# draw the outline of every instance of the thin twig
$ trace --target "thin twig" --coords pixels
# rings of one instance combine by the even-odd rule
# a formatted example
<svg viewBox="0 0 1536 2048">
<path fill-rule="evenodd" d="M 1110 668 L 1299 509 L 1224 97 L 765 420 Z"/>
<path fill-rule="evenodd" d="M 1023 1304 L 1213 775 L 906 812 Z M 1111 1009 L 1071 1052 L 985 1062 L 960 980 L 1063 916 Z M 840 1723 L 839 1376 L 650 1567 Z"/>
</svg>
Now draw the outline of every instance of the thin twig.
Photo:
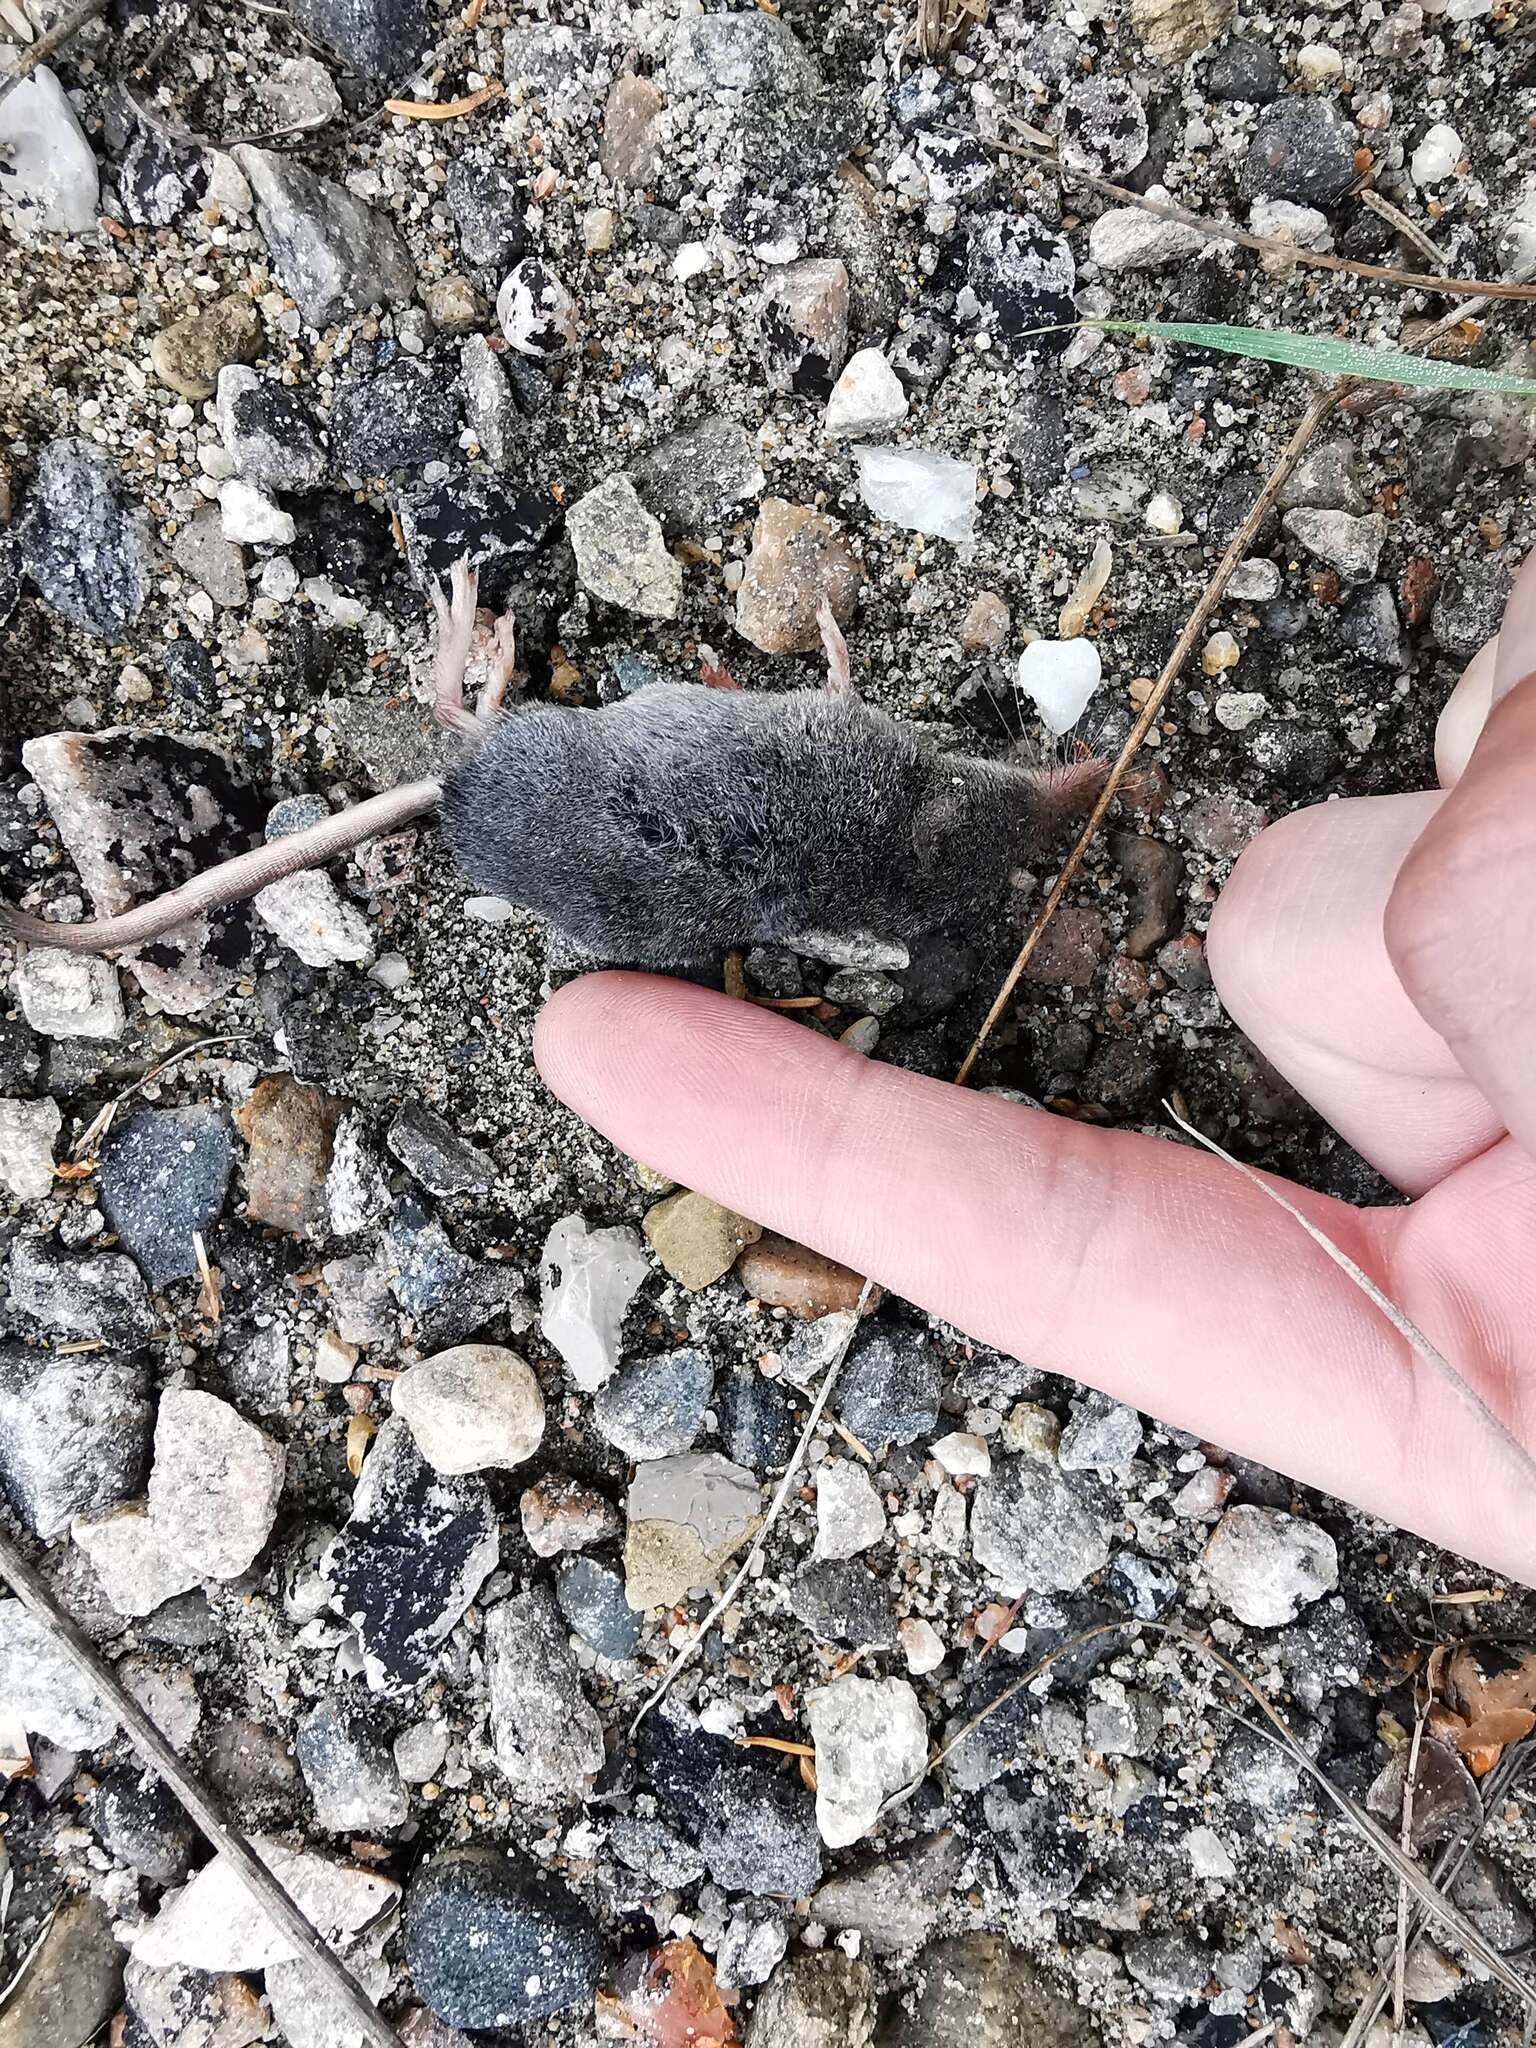
<svg viewBox="0 0 1536 2048">
<path fill-rule="evenodd" d="M 740 1567 L 683 1648 L 672 1659 L 658 1684 L 636 1712 L 628 1730 L 631 1739 L 649 1712 L 663 1700 L 679 1673 L 698 1651 L 714 1623 L 728 1607 L 747 1578 L 783 1508 L 851 1344 L 876 1283 L 866 1277 L 856 1303 L 852 1324 L 827 1368 L 803 1430 L 768 1511 Z"/>
<path fill-rule="evenodd" d="M 22 79 L 48 60 L 93 20 L 105 12 L 109 0 L 83 0 L 81 4 L 22 54 L 13 68 L 0 81 L 0 102 L 4 99 Z"/>
<path fill-rule="evenodd" d="M 1394 204 L 1369 186 L 1360 189 L 1357 195 L 1360 201 L 1387 223 L 1422 256 L 1434 267 L 1443 260 L 1441 253 L 1427 232 Z"/>
<path fill-rule="evenodd" d="M 1522 301 L 1536 299 L 1536 285 L 1502 281 L 1470 280 L 1367 263 L 1301 247 L 1287 237 L 1260 235 L 1199 216 L 1171 201 L 1159 201 L 1108 180 L 1063 166 L 1052 152 L 1024 143 L 1012 143 L 996 138 L 985 145 L 1005 154 L 1017 156 L 1062 176 L 1069 183 L 1089 189 L 1159 218 L 1179 223 L 1210 239 L 1235 244 L 1265 255 L 1281 255 L 1301 266 L 1340 272 L 1372 281 L 1400 285 L 1442 296 L 1481 296 Z"/>
<path fill-rule="evenodd" d="M 1474 1414 L 1484 1430 L 1514 1457 L 1530 1485 L 1536 1490 L 1536 1458 L 1455 1366 L 1353 1258 L 1349 1256 L 1267 1178 L 1234 1157 L 1218 1143 L 1183 1118 L 1165 1100 L 1164 1109 L 1181 1131 L 1233 1168 L 1293 1218 L 1308 1235 L 1380 1311 L 1397 1332 Z"/>
<path fill-rule="evenodd" d="M 1394 2048 L 1400 2048 L 1405 2006 L 1405 1980 L 1408 1940 L 1409 1898 L 1406 1884 L 1400 1879 L 1398 1889 L 1396 1943 L 1393 1985 L 1393 2010 Z M 1416 1719 L 1409 1757 L 1404 1776 L 1400 1846 L 1405 1857 L 1410 1856 L 1417 1772 L 1426 1716 L 1422 1712 Z"/>
<path fill-rule="evenodd" d="M 1486 1828 L 1489 1807 L 1508 1792 L 1524 1770 L 1526 1755 L 1512 1746 L 1485 1785 L 1483 1811 L 1474 1829 L 1460 1841 L 1453 1841 L 1444 1848 L 1430 1873 L 1432 1882 L 1440 1889 L 1449 1889 Z M 1391 1975 L 1386 1962 L 1379 1964 L 1371 1987 L 1338 2048 L 1360 2048 L 1390 1995 Z M 1428 1916 L 1421 1907 L 1416 1907 L 1409 1934 L 1410 1954 L 1426 1931 Z"/>
<path fill-rule="evenodd" d="M 1210 1660 L 1254 1702 L 1274 1732 L 1269 1737 L 1296 1763 L 1350 1823 L 1389 1870 L 1406 1883 L 1428 1915 L 1442 1922 L 1463 1950 L 1523 2002 L 1527 2009 L 1536 2013 L 1536 1988 L 1516 1971 L 1452 1902 L 1441 1895 L 1430 1878 L 1400 1848 L 1392 1836 L 1315 1762 L 1268 1699 L 1224 1652 L 1173 1625 L 1148 1621 L 1121 1621 L 1097 1624 L 1056 1646 L 971 1718 L 930 1760 L 924 1776 L 943 1763 L 963 1742 L 1064 1655 L 1103 1635 L 1128 1630 L 1153 1634 Z M 891 1797 L 882 1811 L 907 1799 L 913 1788 L 907 1785 Z"/>
<path fill-rule="evenodd" d="M 1290 474 L 1318 430 L 1341 399 L 1341 387 L 1320 394 L 1309 407 L 1267 477 L 1263 489 L 1214 570 L 1109 773 L 1099 797 L 1043 905 L 957 1073 L 956 1085 L 965 1085 L 1075 875 L 1124 778 L 1203 629 L 1219 605 L 1229 577 L 1248 552 Z"/>
<path fill-rule="evenodd" d="M 60 1602 L 5 1529 L 0 1526 L 0 1570 L 26 1608 L 113 1711 L 143 1760 L 163 1779 L 211 1843 L 236 1871 L 275 1927 L 310 1965 L 328 1994 L 341 2001 L 351 2021 L 371 2048 L 402 2048 L 399 2038 L 287 1891 L 186 1770 L 160 1730 Z"/>
<path fill-rule="evenodd" d="M 241 1042 L 252 1034 L 233 1033 L 205 1037 L 175 1051 L 125 1087 L 100 1110 L 71 1148 L 71 1159 L 78 1161 L 90 1154 L 105 1136 L 118 1110 L 132 1097 L 188 1057 L 214 1046 Z"/>
</svg>

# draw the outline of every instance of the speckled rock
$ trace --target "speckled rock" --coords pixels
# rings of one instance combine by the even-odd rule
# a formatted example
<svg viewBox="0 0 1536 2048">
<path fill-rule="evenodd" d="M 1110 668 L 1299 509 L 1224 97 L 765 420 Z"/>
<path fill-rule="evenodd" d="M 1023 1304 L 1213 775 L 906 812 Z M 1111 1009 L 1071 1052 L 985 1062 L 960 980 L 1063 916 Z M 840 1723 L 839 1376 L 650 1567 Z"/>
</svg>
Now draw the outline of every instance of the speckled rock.
<svg viewBox="0 0 1536 2048">
<path fill-rule="evenodd" d="M 1025 1952 L 994 1933 L 977 1933 L 946 1938 L 925 1949 L 917 1959 L 914 1989 L 894 2017 L 888 2048 L 1014 2048 L 1014 2044 L 1049 2044 L 1049 2048 L 1099 2048 L 1099 2035 L 1089 2018 Z"/>
<path fill-rule="evenodd" d="M 117 1253 L 72 1254 L 36 1233 L 23 1233 L 13 1241 L 9 1266 L 12 1304 L 45 1328 L 64 1336 L 127 1344 L 139 1343 L 151 1334 L 157 1322 L 138 1270 L 129 1258 Z"/>
<path fill-rule="evenodd" d="M 261 351 L 264 335 L 256 308 L 246 299 L 229 295 L 182 317 L 157 334 L 151 350 L 151 366 L 162 383 L 186 399 L 200 401 L 213 397 L 220 372 L 226 365 L 247 362 Z"/>
<path fill-rule="evenodd" d="M 352 1706 L 335 1699 L 323 1699 L 304 1717 L 295 1734 L 295 1754 L 313 1801 L 316 1825 L 326 1833 L 385 1835 L 405 1824 L 410 1806 L 389 1746 L 377 1728 Z"/>
<path fill-rule="evenodd" d="M 736 630 L 765 653 L 813 652 L 821 645 L 816 613 L 824 598 L 841 626 L 850 623 L 864 572 L 837 522 L 810 508 L 772 497 L 764 499 L 753 530 L 751 547 L 736 602 Z"/>
<path fill-rule="evenodd" d="M 602 1963 L 603 1946 L 586 1907 L 557 1879 L 494 1848 L 452 1849 L 433 1858 L 414 1874 L 405 1905 L 405 1955 L 416 1991 L 445 2023 L 478 2031 L 539 2019 L 574 2005 L 590 2003 Z"/>
<path fill-rule="evenodd" d="M 1027 1450 L 995 1462 L 990 1476 L 978 1483 L 972 1517 L 972 1545 L 977 1562 L 1006 1599 L 1028 1592 L 1071 1592 L 1079 1588 L 1109 1561 L 1109 1522 L 1091 1481 L 1065 1475 L 1052 1454 Z"/>
<path fill-rule="evenodd" d="M 892 1443 L 909 1444 L 932 1432 L 937 1424 L 942 1383 L 939 1353 L 918 1331 L 895 1326 L 871 1326 L 854 1338 L 831 1401 L 842 1420 L 869 1449 L 877 1451 Z"/>
<path fill-rule="evenodd" d="M 1249 1504 L 1229 1508 L 1210 1536 L 1205 1555 L 1205 1571 L 1221 1603 L 1241 1621 L 1253 1627 L 1278 1627 L 1294 1620 L 1298 1611 L 1337 1584 L 1338 1566 L 1335 1542 L 1322 1528 L 1281 1511 Z"/>
<path fill-rule="evenodd" d="M 669 433 L 648 450 L 628 463 L 628 473 L 644 504 L 659 518 L 667 539 L 704 536 L 717 530 L 738 506 L 760 495 L 766 481 L 751 438 L 737 421 L 723 414 L 714 414 Z"/>
<path fill-rule="evenodd" d="M 148 1372 L 142 1359 L 97 1352 L 56 1357 L 18 1345 L 0 1345 L 0 1494 L 33 1533 L 50 1540 L 68 1528 L 72 1519 L 123 1502 L 140 1488 L 148 1461 L 151 1421 Z"/>
<path fill-rule="evenodd" d="M 115 968 L 105 959 L 67 953 L 44 945 L 26 949 L 11 980 L 29 1029 L 47 1038 L 109 1040 L 120 1038 L 126 1027 L 126 1015 Z"/>
<path fill-rule="evenodd" d="M 381 83 L 402 90 L 425 46 L 429 29 L 421 0 L 296 0 L 292 16 L 301 32 L 341 57 L 349 68 Z"/>
<path fill-rule="evenodd" d="M 573 504 L 567 516 L 567 533 L 576 556 L 577 572 L 584 587 L 594 596 L 625 611 L 652 618 L 674 619 L 682 607 L 683 571 L 680 561 L 667 550 L 660 522 L 646 509 L 629 478 L 620 472 L 605 479 Z"/>
<path fill-rule="evenodd" d="M 54 1636 L 15 1599 L 0 1599 L 0 1691 L 8 1710 L 27 1731 L 69 1748 L 90 1749 L 110 1739 L 117 1729 L 116 1716 L 99 1700 L 95 1689 L 66 1657 Z"/>
<path fill-rule="evenodd" d="M 182 1555 L 162 1542 L 143 1502 L 131 1501 L 101 1512 L 78 1517 L 72 1524 L 72 1538 L 89 1560 L 115 1613 L 130 1618 L 144 1617 L 172 1599 L 198 1585 L 201 1575 Z"/>
<path fill-rule="evenodd" d="M 874 2039 L 876 2015 L 875 1984 L 867 1965 L 832 1949 L 822 1954 L 799 1953 L 779 1965 L 759 1996 L 747 2038 L 749 2048 L 869 2048 Z"/>
<path fill-rule="evenodd" d="M 637 1461 L 669 1457 L 687 1451 L 697 1439 L 713 1395 L 714 1367 L 704 1352 L 696 1347 L 684 1347 L 630 1364 L 599 1390 L 592 1403 L 592 1418 L 598 1430 L 628 1458 Z"/>
<path fill-rule="evenodd" d="M 227 1120 L 221 1111 L 205 1104 L 175 1110 L 146 1109 L 115 1125 L 101 1148 L 97 1179 L 99 1200 L 110 1226 L 138 1264 L 150 1286 L 157 1289 L 197 1271 L 193 1234 L 200 1232 L 208 1241 L 223 1209 L 233 1162 L 233 1145 Z"/>
<path fill-rule="evenodd" d="M 1326 206 L 1341 198 L 1356 176 L 1354 157 L 1357 133 L 1329 98 L 1291 93 L 1264 107 L 1252 137 L 1242 175 L 1245 196 L 1279 199 L 1311 206 Z"/>
<path fill-rule="evenodd" d="M 17 528 L 23 571 L 51 606 L 88 633 L 106 640 L 122 640 L 137 621 L 147 595 L 152 551 L 147 521 L 109 457 L 87 440 L 54 440 L 43 452 Z"/>
<path fill-rule="evenodd" d="M 238 1578 L 261 1553 L 275 1521 L 285 1470 L 285 1451 L 218 1397 L 186 1388 L 167 1390 L 161 1397 L 155 1426 L 154 1459 L 148 1490 L 150 1515 L 159 1544 L 206 1578 Z"/>
<path fill-rule="evenodd" d="M 485 1639 L 492 1736 L 498 1765 L 521 1803 L 538 1808 L 563 1806 L 580 1799 L 605 1762 L 602 1724 L 584 1695 L 567 1634 L 550 1590 L 540 1585 L 496 1606 L 486 1620 Z"/>
<path fill-rule="evenodd" d="M 806 1714 L 815 1750 L 817 1823 L 824 1841 L 833 1848 L 843 1847 L 867 1834 L 876 1824 L 887 1801 L 898 1800 L 925 1772 L 928 1750 L 927 1723 L 913 1688 L 903 1679 L 871 1679 L 847 1675 L 808 1695 Z"/>
<path fill-rule="evenodd" d="M 257 199 L 257 221 L 267 242 L 275 273 L 309 325 L 319 329 L 342 317 L 381 303 L 405 304 L 415 288 L 415 270 L 403 243 L 390 221 L 339 185 L 314 173 L 293 158 L 242 144 L 231 152 Z"/>
<path fill-rule="evenodd" d="M 317 420 L 302 396 L 244 364 L 232 364 L 220 370 L 217 381 L 216 417 L 220 435 L 238 474 L 263 492 L 307 492 L 315 489 L 326 479 L 328 460 Z"/>
</svg>

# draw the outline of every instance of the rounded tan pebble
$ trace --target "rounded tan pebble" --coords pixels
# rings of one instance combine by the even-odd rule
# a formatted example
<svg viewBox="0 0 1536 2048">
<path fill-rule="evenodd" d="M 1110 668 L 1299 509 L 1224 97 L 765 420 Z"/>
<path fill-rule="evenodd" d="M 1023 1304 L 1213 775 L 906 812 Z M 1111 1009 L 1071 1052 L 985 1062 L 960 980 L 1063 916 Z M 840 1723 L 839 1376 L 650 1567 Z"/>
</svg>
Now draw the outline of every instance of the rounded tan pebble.
<svg viewBox="0 0 1536 2048">
<path fill-rule="evenodd" d="M 264 336 L 259 316 L 249 300 L 229 296 L 174 322 L 157 335 L 151 349 L 151 365 L 159 381 L 188 400 L 206 400 L 214 395 L 219 370 L 229 364 L 252 360 L 259 352 Z"/>
<path fill-rule="evenodd" d="M 969 651 L 989 651 L 998 647 L 1006 640 L 1011 624 L 1009 608 L 997 592 L 983 591 L 974 600 L 961 624 L 960 639 L 962 647 Z"/>
<path fill-rule="evenodd" d="M 773 1306 L 779 1307 L 804 1320 L 855 1309 L 864 1282 L 863 1277 L 844 1266 L 773 1232 L 765 1232 L 758 1243 L 747 1248 L 737 1262 L 736 1273 L 749 1294 Z M 870 1312 L 878 1304 L 883 1290 L 873 1288 L 868 1305 Z"/>
<path fill-rule="evenodd" d="M 404 1419 L 425 1459 L 441 1474 L 459 1474 L 492 1468 L 512 1468 L 532 1456 L 543 1437 L 545 1414 L 542 1392 L 530 1367 L 517 1353 L 493 1344 L 465 1344 L 443 1352 L 409 1367 L 393 1385 L 393 1410 Z"/>
<path fill-rule="evenodd" d="M 763 1226 L 694 1192 L 682 1191 L 655 1204 L 644 1217 L 644 1233 L 666 1272 L 692 1292 L 720 1280 L 731 1268 L 744 1248 L 760 1240 Z"/>
</svg>

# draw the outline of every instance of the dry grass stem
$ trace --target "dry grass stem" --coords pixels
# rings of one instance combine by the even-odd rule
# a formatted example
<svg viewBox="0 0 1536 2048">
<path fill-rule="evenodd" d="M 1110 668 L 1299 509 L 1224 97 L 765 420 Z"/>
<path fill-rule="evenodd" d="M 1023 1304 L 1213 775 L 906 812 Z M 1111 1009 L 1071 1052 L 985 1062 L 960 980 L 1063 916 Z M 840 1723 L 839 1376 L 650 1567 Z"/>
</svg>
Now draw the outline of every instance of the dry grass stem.
<svg viewBox="0 0 1536 2048">
<path fill-rule="evenodd" d="M 152 1067 L 122 1090 L 99 1111 L 71 1148 L 71 1159 L 77 1162 L 87 1158 L 93 1159 L 97 1148 L 109 1129 L 119 1109 L 139 1092 L 190 1056 L 215 1046 L 242 1042 L 249 1034 L 236 1033 L 202 1038 L 178 1050 Z"/>
<path fill-rule="evenodd" d="M 925 62 L 936 62 L 963 43 L 974 24 L 986 18 L 988 0 L 918 0 L 914 37 L 918 53 Z"/>
<path fill-rule="evenodd" d="M 1370 187 L 1362 187 L 1357 196 L 1364 205 L 1385 221 L 1432 266 L 1436 266 L 1443 260 L 1439 250 L 1427 232 L 1395 205 Z"/>
<path fill-rule="evenodd" d="M 1200 216 L 1170 201 L 1158 201 L 1128 188 L 1084 172 L 1066 171 L 1052 151 L 1033 144 L 993 140 L 986 145 L 1008 155 L 1015 155 L 1062 176 L 1070 185 L 1083 187 L 1157 217 L 1184 225 L 1208 238 L 1247 248 L 1262 255 L 1281 256 L 1305 268 L 1322 269 L 1441 295 L 1524 301 L 1536 300 L 1536 283 L 1463 279 L 1362 262 L 1304 248 L 1287 237 L 1260 235 Z"/>
<path fill-rule="evenodd" d="M 876 1283 L 866 1277 L 855 1305 L 853 1323 L 827 1368 L 800 1437 L 768 1510 L 739 1568 L 683 1648 L 672 1658 L 654 1690 L 647 1696 L 630 1723 L 629 1732 L 631 1739 L 650 1711 L 662 1701 L 682 1670 L 697 1652 L 716 1621 L 734 1599 L 761 1554 L 767 1538 L 780 1515 L 797 1476 Z"/>
<path fill-rule="evenodd" d="M 0 79 L 0 102 L 4 99 L 17 84 L 39 66 L 46 63 L 87 25 L 106 11 L 108 0 L 82 0 L 82 4 L 67 15 L 23 53 L 12 70 Z"/>
<path fill-rule="evenodd" d="M 1404 2018 L 1406 1965 L 1408 1945 L 1409 1901 L 1407 1886 L 1400 1879 L 1398 1889 L 1396 1943 L 1393 1984 L 1393 2024 L 1396 2041 L 1400 2042 Z M 1426 1715 L 1420 1713 L 1416 1718 L 1407 1767 L 1404 1776 L 1400 1846 L 1405 1858 L 1411 1854 L 1412 1827 L 1417 1776 Z"/>
<path fill-rule="evenodd" d="M 191 1776 L 161 1732 L 4 1529 L 0 1527 L 0 1571 L 28 1611 L 110 1707 L 141 1758 L 165 1782 L 213 1846 L 231 1864 L 268 1917 L 321 1979 L 328 1997 L 341 2003 L 359 2039 L 373 2048 L 402 2048 L 399 2038 L 282 1885 Z"/>
<path fill-rule="evenodd" d="M 1130 1620 L 1097 1624 L 1055 1647 L 978 1713 L 929 1759 L 928 1772 L 942 1764 L 956 1748 L 1063 1656 L 1106 1634 L 1152 1634 L 1209 1660 L 1254 1703 L 1269 1726 L 1261 1731 L 1291 1758 L 1341 1814 L 1382 1863 L 1409 1889 L 1427 1916 L 1440 1922 L 1460 1947 L 1536 2016 L 1536 1987 L 1522 1977 L 1404 1851 L 1390 1833 L 1331 1779 L 1297 1740 L 1286 1721 L 1234 1662 L 1213 1646 L 1170 1624 Z M 911 1787 L 904 1787 L 886 1803 L 886 1811 L 910 1796 Z"/>
<path fill-rule="evenodd" d="M 1053 917 L 1173 685 L 1222 598 L 1229 577 L 1248 552 L 1290 474 L 1318 430 L 1337 405 L 1343 392 L 1337 389 L 1320 394 L 1309 407 L 1274 464 L 1257 499 L 1213 571 L 1109 773 L 1102 790 L 955 1077 L 957 1085 L 965 1085 Z"/>
<path fill-rule="evenodd" d="M 1431 1366 L 1443 1381 L 1471 1411 L 1485 1432 L 1506 1450 L 1536 1492 L 1536 1458 L 1445 1355 L 1430 1340 L 1361 1267 L 1266 1177 L 1241 1162 L 1165 1103 L 1164 1108 L 1181 1131 L 1232 1167 L 1287 1213 L 1373 1303 L 1418 1356 Z"/>
</svg>

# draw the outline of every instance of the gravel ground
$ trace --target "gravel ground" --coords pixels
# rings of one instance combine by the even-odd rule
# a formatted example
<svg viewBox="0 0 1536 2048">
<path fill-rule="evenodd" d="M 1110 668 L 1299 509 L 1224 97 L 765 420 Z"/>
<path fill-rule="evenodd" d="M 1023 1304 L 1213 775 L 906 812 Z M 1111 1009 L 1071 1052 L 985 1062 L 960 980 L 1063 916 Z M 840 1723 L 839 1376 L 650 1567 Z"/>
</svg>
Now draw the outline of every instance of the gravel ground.
<svg viewBox="0 0 1536 2048">
<path fill-rule="evenodd" d="M 415 2047 L 748 2040 L 756 2048 L 1341 2041 L 1396 1925 L 1396 1884 L 1169 1624 L 1235 1658 L 1329 1779 L 1399 1827 L 1402 1763 L 1431 1646 L 1449 1644 L 1421 1855 L 1476 1837 L 1456 1897 L 1488 1943 L 1517 1960 L 1535 1938 L 1536 1828 L 1484 1712 L 1536 1709 L 1527 1593 L 1288 1480 L 977 1345 L 890 1296 L 855 1328 L 856 1279 L 622 1159 L 548 1098 L 529 1058 L 534 1015 L 580 953 L 459 872 L 428 821 L 110 968 L 12 947 L 0 1020 L 0 1487 L 52 1583 Z M 1516 9 L 1474 0 L 1292 16 L 1154 0 L 1002 9 L 926 71 L 902 9 L 591 7 L 417 18 L 409 0 L 308 0 L 290 10 L 207 1 L 93 24 L 0 111 L 0 426 L 0 887 L 60 919 L 107 912 L 431 764 L 429 582 L 469 535 L 486 604 L 515 616 L 525 694 L 585 706 L 704 675 L 762 692 L 819 682 L 815 599 L 834 602 L 861 695 L 961 753 L 1112 751 L 1307 399 L 1299 376 L 1127 336 L 1029 332 L 1088 315 L 1237 320 L 1400 344 L 1452 302 L 1176 234 L 991 144 L 1027 129 L 1058 137 L 1070 168 L 1375 264 L 1426 260 L 1355 188 L 1368 179 L 1462 276 L 1536 272 L 1536 42 Z M 1091 1119 L 1155 1129 L 1170 1089 L 1240 1154 L 1359 1202 L 1396 1199 L 1231 1025 L 1208 981 L 1201 935 L 1234 858 L 1270 818 L 1323 799 L 1426 786 L 1436 715 L 1529 546 L 1536 409 L 1518 400 L 1391 396 L 1324 432 L 1153 734 L 1155 764 L 1088 862 L 980 1076 Z M 45 1942 L 0 2013 L 0 2048 L 232 2048 L 354 2041 L 9 1600 L 0 1603 L 4 1975 Z M 750 988 L 824 999 L 798 1018 L 916 1071 L 952 1074 L 1051 873 L 1045 859 L 988 927 L 848 964 L 834 944 L 748 951 Z M 1404 2040 L 1469 2048 L 1516 2038 L 1510 1999 L 1451 1945 L 1415 1951 Z M 844 1373 L 760 1564 L 663 1707 L 632 1720 L 747 1545 L 831 1357 Z M 996 1713 L 903 1800 L 929 1751 L 1063 1643 L 1049 1678 Z M 1528 308 L 1485 311 L 1473 359 L 1530 370 Z M 1103 675 L 1049 730 L 1035 712 L 1079 673 L 1091 645 Z M 1060 618 L 1094 557 L 1109 571 L 1076 638 Z M 380 112 L 385 95 L 478 104 L 444 122 Z"/>
</svg>

